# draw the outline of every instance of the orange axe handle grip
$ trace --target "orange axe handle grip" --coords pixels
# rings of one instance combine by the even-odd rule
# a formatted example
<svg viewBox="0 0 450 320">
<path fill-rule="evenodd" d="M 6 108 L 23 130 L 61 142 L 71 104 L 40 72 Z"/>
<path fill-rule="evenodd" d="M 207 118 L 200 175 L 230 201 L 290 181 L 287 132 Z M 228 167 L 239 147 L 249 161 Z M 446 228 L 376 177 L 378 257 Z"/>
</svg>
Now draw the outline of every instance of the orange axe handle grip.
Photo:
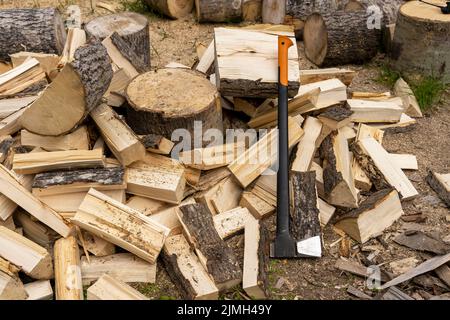
<svg viewBox="0 0 450 320">
<path fill-rule="evenodd" d="M 279 75 L 279 80 L 280 84 L 284 86 L 288 86 L 288 50 L 292 45 L 293 47 L 293 43 L 289 37 L 285 36 L 279 36 L 278 41 L 278 53 Z"/>
</svg>

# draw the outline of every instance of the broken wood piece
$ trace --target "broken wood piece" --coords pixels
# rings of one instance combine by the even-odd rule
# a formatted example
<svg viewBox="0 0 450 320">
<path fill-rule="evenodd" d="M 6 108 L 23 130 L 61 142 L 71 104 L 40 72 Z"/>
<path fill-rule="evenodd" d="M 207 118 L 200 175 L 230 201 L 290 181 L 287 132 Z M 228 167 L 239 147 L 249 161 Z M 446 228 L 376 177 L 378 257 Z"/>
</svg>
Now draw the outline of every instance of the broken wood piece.
<svg viewBox="0 0 450 320">
<path fill-rule="evenodd" d="M 295 159 L 292 164 L 291 170 L 298 172 L 305 172 L 309 170 L 314 154 L 316 150 L 316 142 L 322 130 L 322 123 L 316 118 L 309 116 L 304 123 L 303 127 L 304 133 L 299 142 L 297 146 L 297 150 Z"/>
<path fill-rule="evenodd" d="M 199 62 L 196 67 L 196 70 L 205 74 L 211 74 L 215 59 L 215 47 L 214 40 L 212 40 L 199 60 Z"/>
<path fill-rule="evenodd" d="M 360 190 L 365 191 L 370 191 L 371 187 L 372 187 L 372 183 L 370 179 L 362 169 L 359 163 L 356 158 L 352 158 L 352 172 L 355 183 L 355 187 Z"/>
<path fill-rule="evenodd" d="M 9 273 L 8 270 L 4 270 L 0 265 L 0 300 L 26 300 L 28 296 L 24 286 L 17 274 Z"/>
<path fill-rule="evenodd" d="M 38 59 L 30 58 L 22 64 L 0 75 L 0 96 L 9 97 L 21 92 L 31 87 L 36 86 L 38 90 L 32 89 L 35 94 L 39 93 L 34 91 L 41 91 L 42 89 L 41 83 L 43 86 L 47 85 L 46 75 L 44 71 L 40 66 Z"/>
<path fill-rule="evenodd" d="M 382 297 L 383 300 L 415 300 L 415 299 L 411 297 L 396 287 L 392 285 Z"/>
<path fill-rule="evenodd" d="M 348 125 L 352 121 L 351 117 L 353 113 L 352 111 L 344 107 L 340 104 L 332 106 L 318 116 L 318 119 L 325 125 L 333 130 L 337 130 L 343 127 Z"/>
<path fill-rule="evenodd" d="M 347 69 L 331 68 L 324 69 L 320 69 L 300 70 L 300 82 L 302 86 L 308 84 L 336 78 L 343 82 L 346 86 L 350 86 L 354 77 L 357 73 L 355 71 Z"/>
<path fill-rule="evenodd" d="M 56 241 L 54 246 L 55 274 L 55 294 L 56 300 L 83 300 L 83 288 L 81 275 L 80 256 L 78 244 L 74 236 L 71 236 L 67 238 L 62 238 Z"/>
<path fill-rule="evenodd" d="M 426 180 L 430 186 L 438 195 L 441 199 L 447 206 L 448 207 L 450 207 L 450 174 L 442 174 L 434 172 L 430 170 L 429 170 L 427 175 Z"/>
<path fill-rule="evenodd" d="M 372 271 L 373 273 L 373 269 L 369 267 L 366 267 L 358 263 L 353 261 L 341 258 L 336 261 L 335 267 L 340 270 L 346 272 L 348 272 L 355 275 L 366 278 L 370 276 Z M 383 283 L 389 280 L 389 278 L 382 272 L 380 275 L 380 279 Z"/>
<path fill-rule="evenodd" d="M 239 206 L 247 208 L 254 218 L 259 219 L 263 219 L 269 216 L 275 212 L 275 207 L 271 205 L 253 193 L 252 192 L 244 191 L 242 194 L 241 199 L 239 203 Z"/>
<path fill-rule="evenodd" d="M 395 237 L 393 241 L 399 244 L 415 250 L 429 252 L 440 255 L 450 252 L 450 246 L 444 243 L 442 240 L 433 238 L 425 233 L 420 231 L 413 232 L 405 232 Z"/>
<path fill-rule="evenodd" d="M 326 202 L 323 200 L 319 198 L 318 200 L 319 218 L 320 223 L 322 227 L 325 227 L 333 217 L 336 210 L 336 208 L 330 205 Z"/>
<path fill-rule="evenodd" d="M 205 300 L 218 298 L 218 290 L 208 273 L 201 262 L 199 257 L 194 253 L 184 235 L 181 234 L 168 237 L 164 245 L 162 253 L 162 259 L 170 277 L 181 292 L 182 296 L 186 299 Z"/>
<path fill-rule="evenodd" d="M 54 151 L 77 150 L 89 150 L 89 135 L 86 126 L 82 126 L 73 132 L 66 135 L 55 137 L 47 136 L 43 136 L 32 133 L 26 130 L 21 130 L 20 140 L 22 146 L 37 147 L 41 148 L 47 151 Z"/>
<path fill-rule="evenodd" d="M 150 216 L 164 209 L 166 209 L 171 206 L 167 203 L 160 201 L 138 196 L 131 196 L 126 203 L 126 205 L 141 212 L 142 213 L 147 216 Z"/>
<path fill-rule="evenodd" d="M 448 286 L 450 286 L 450 267 L 446 264 L 445 264 L 435 269 L 435 272 L 440 279 Z"/>
<path fill-rule="evenodd" d="M 372 300 L 372 297 L 366 294 L 362 291 L 359 290 L 352 286 L 348 286 L 347 289 L 347 293 L 348 293 L 360 299 L 365 300 Z"/>
<path fill-rule="evenodd" d="M 68 28 L 67 36 L 66 41 L 62 55 L 60 63 L 62 64 L 71 63 L 75 58 L 75 51 L 80 47 L 86 44 L 86 34 L 84 30 L 80 28 Z"/>
<path fill-rule="evenodd" d="M 38 280 L 40 281 L 36 281 L 28 283 L 24 285 L 26 293 L 28 294 L 28 296 L 27 300 L 52 300 L 53 296 L 53 290 L 49 280 Z"/>
<path fill-rule="evenodd" d="M 404 108 L 404 112 L 409 116 L 414 117 L 423 117 L 420 107 L 414 94 L 407 82 L 400 77 L 396 82 L 393 89 L 395 95 L 402 98 Z"/>
<path fill-rule="evenodd" d="M 120 69 L 115 71 L 112 78 L 110 85 L 104 95 L 104 97 L 106 100 L 106 104 L 112 107 L 119 107 L 123 105 L 126 100 L 125 93 L 126 86 L 128 85 L 132 78 L 128 75 L 124 69 Z"/>
<path fill-rule="evenodd" d="M 213 219 L 215 227 L 220 237 L 225 240 L 243 231 L 247 220 L 251 217 L 250 213 L 247 208 L 240 207 L 236 207 L 236 208 L 220 213 L 214 216 Z"/>
<path fill-rule="evenodd" d="M 19 210 L 15 213 L 14 217 L 17 223 L 23 230 L 23 235 L 32 241 L 41 246 L 45 248 L 50 248 L 54 241 L 59 237 L 58 233 L 57 233 L 40 222 L 33 220 L 31 216 L 21 210 Z"/>
<path fill-rule="evenodd" d="M 116 279 L 107 274 L 104 274 L 91 286 L 87 290 L 87 300 L 150 300 L 138 291 L 123 282 Z"/>
<path fill-rule="evenodd" d="M 147 217 L 139 212 L 91 188 L 81 204 L 76 214 L 70 221 L 88 231 L 135 254 L 145 260 L 154 263 L 161 249 L 169 231 L 167 228 L 151 220 Z"/>
<path fill-rule="evenodd" d="M 179 161 L 185 165 L 194 168 L 201 170 L 210 170 L 229 165 L 232 162 L 241 154 L 246 151 L 245 145 L 245 141 L 237 141 L 239 142 L 218 145 L 202 148 L 193 149 L 189 151 L 182 151 L 179 155 Z"/>
<path fill-rule="evenodd" d="M 24 108 L 30 104 L 37 99 L 37 96 L 30 96 L 28 97 L 13 98 L 7 99 L 1 99 L 0 102 L 0 119 L 4 119 L 8 117 L 18 111 Z"/>
<path fill-rule="evenodd" d="M 296 96 L 302 95 L 315 89 L 320 89 L 319 96 L 314 106 L 307 106 L 299 110 L 299 113 L 302 114 L 309 112 L 320 110 L 347 100 L 347 86 L 338 79 L 332 78 L 334 79 L 325 80 L 304 85 L 301 86 Z"/>
<path fill-rule="evenodd" d="M 399 122 L 401 116 L 403 112 L 403 108 L 397 105 L 396 103 L 388 101 L 373 101 L 354 99 L 348 99 L 347 104 L 350 109 L 353 113 L 350 119 L 354 122 L 361 122 L 365 123 L 382 122 L 394 123 Z"/>
<path fill-rule="evenodd" d="M 358 127 L 355 140 L 358 141 L 368 137 L 371 137 L 381 144 L 382 144 L 383 139 L 384 135 L 384 131 L 383 131 L 372 126 L 366 125 L 362 123 L 361 122 L 358 126 Z"/>
<path fill-rule="evenodd" d="M 152 134 L 148 134 L 140 137 L 142 143 L 147 151 L 159 154 L 168 155 L 170 154 L 175 144 L 170 140 L 163 137 L 164 136 Z"/>
<path fill-rule="evenodd" d="M 418 170 L 418 166 L 417 159 L 415 155 L 405 154 L 394 154 L 390 153 L 389 156 L 392 162 L 396 164 L 397 166 L 403 170 Z"/>
</svg>

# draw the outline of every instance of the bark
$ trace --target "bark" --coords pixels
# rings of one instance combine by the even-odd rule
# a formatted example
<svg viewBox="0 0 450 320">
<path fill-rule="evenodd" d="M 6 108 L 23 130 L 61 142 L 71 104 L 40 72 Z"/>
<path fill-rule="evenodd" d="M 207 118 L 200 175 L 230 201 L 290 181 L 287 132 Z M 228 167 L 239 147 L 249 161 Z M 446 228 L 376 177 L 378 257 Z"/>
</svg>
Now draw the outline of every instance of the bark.
<svg viewBox="0 0 450 320">
<path fill-rule="evenodd" d="M 227 96 L 237 97 L 254 98 L 274 98 L 278 90 L 278 83 L 264 83 L 259 81 L 255 81 L 240 79 L 236 80 L 224 79 L 220 79 L 220 91 Z M 288 84 L 288 95 L 291 99 L 296 96 L 298 92 L 300 83 L 291 81 Z"/>
<path fill-rule="evenodd" d="M 286 13 L 286 3 L 285 1 L 273 0 L 263 0 L 262 9 L 262 19 L 263 23 L 276 24 L 282 24 L 284 20 Z"/>
<path fill-rule="evenodd" d="M 260 219 L 259 224 L 260 226 L 259 231 L 260 229 L 258 248 L 258 282 L 260 288 L 264 291 L 266 296 L 268 296 L 267 290 L 269 287 L 269 280 L 268 275 L 269 271 L 270 255 L 270 242 L 269 233 L 263 222 Z"/>
<path fill-rule="evenodd" d="M 337 106 L 333 106 L 329 108 L 324 112 L 319 115 L 321 116 L 338 122 L 350 117 L 354 112 L 347 108 L 342 105 L 344 104 L 340 104 Z"/>
<path fill-rule="evenodd" d="M 137 54 L 129 44 L 115 31 L 111 36 L 111 40 L 116 47 L 121 53 L 136 69 L 140 73 L 142 73 L 149 70 L 145 61 L 145 56 L 143 57 Z"/>
<path fill-rule="evenodd" d="M 141 141 L 146 149 L 150 149 L 148 148 L 154 149 L 158 149 L 162 139 L 164 138 L 160 135 L 152 134 L 148 134 L 141 138 Z"/>
<path fill-rule="evenodd" d="M 333 148 L 333 136 L 336 134 L 334 133 L 329 134 L 321 144 L 320 152 L 320 156 L 324 161 L 323 165 L 323 169 L 324 191 L 327 198 L 337 185 L 338 186 L 343 180 L 342 173 L 338 171 L 336 162 L 337 160 Z"/>
<path fill-rule="evenodd" d="M 153 9 L 173 19 L 181 18 L 187 15 L 193 10 L 194 0 L 145 0 L 148 5 Z"/>
<path fill-rule="evenodd" d="M 199 22 L 236 22 L 241 20 L 242 12 L 242 0 L 195 0 L 196 4 L 197 18 Z"/>
<path fill-rule="evenodd" d="M 196 292 L 189 281 L 186 280 L 181 271 L 178 264 L 178 259 L 175 254 L 169 255 L 162 251 L 161 253 L 162 261 L 164 265 L 165 269 L 173 283 L 174 283 L 184 299 L 193 300 L 196 296 Z"/>
</svg>

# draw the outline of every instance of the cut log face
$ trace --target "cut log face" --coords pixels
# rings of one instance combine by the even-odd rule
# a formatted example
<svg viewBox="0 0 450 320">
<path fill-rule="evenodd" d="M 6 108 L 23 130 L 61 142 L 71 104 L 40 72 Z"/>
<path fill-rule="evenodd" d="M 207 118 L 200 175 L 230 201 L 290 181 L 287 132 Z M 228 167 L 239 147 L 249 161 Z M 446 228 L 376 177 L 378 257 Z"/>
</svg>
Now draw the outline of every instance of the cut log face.
<svg viewBox="0 0 450 320">
<path fill-rule="evenodd" d="M 49 280 L 39 280 L 41 281 L 36 281 L 28 283 L 24 286 L 27 294 L 28 294 L 28 296 L 27 300 L 51 300 L 53 297 L 53 290 Z"/>
<path fill-rule="evenodd" d="M 270 0 L 263 0 L 262 7 L 262 19 L 263 23 L 274 24 L 282 24 L 284 21 L 286 13 L 286 1 Z"/>
<path fill-rule="evenodd" d="M 146 2 L 150 7 L 167 16 L 173 19 L 178 19 L 186 16 L 193 10 L 194 0 L 146 0 Z"/>
<path fill-rule="evenodd" d="M 247 208 L 254 218 L 258 219 L 262 219 L 269 216 L 274 213 L 275 207 L 271 205 L 256 195 L 251 192 L 243 192 L 241 199 L 239 203 L 239 206 Z"/>
<path fill-rule="evenodd" d="M 219 235 L 223 239 L 227 239 L 243 231 L 247 220 L 250 218 L 254 219 L 246 208 L 238 207 L 228 211 L 218 214 L 213 217 L 215 227 Z"/>
<path fill-rule="evenodd" d="M 87 300 L 150 300 L 139 292 L 130 286 L 106 274 L 98 279 L 96 283 L 87 289 Z"/>
<path fill-rule="evenodd" d="M 27 131 L 28 130 L 22 130 L 20 135 L 21 139 L 21 146 L 39 147 L 47 151 L 53 151 L 76 150 L 89 150 L 89 135 L 86 126 L 82 126 L 73 132 L 69 134 L 57 137 L 40 136 Z"/>
<path fill-rule="evenodd" d="M 34 8 L 32 9 L 16 9 L 0 10 L 0 18 L 1 22 L 0 27 L 1 31 L 0 42 L 0 60 L 9 61 L 9 54 L 13 54 L 22 51 L 24 47 L 31 52 L 42 53 L 51 53 L 59 55 L 62 53 L 66 38 L 66 34 L 62 17 L 56 8 L 46 8 L 42 9 Z"/>
<path fill-rule="evenodd" d="M 71 236 L 67 238 L 62 238 L 56 241 L 54 247 L 55 271 L 55 292 L 57 300 L 83 300 L 83 288 L 81 275 L 80 256 L 78 244 L 74 236 Z"/>
<path fill-rule="evenodd" d="M 228 0 L 195 0 L 196 9 L 197 17 L 198 22 L 236 22 L 241 20 L 242 14 L 242 0 L 234 0 L 232 1 Z"/>
</svg>

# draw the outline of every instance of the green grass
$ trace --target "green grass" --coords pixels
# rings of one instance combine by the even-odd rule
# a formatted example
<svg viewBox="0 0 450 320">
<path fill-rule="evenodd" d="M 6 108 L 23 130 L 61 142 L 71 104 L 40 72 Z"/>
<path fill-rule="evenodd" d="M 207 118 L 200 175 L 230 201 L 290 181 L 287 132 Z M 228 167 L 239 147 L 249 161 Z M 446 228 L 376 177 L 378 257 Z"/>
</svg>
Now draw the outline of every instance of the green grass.
<svg viewBox="0 0 450 320">
<path fill-rule="evenodd" d="M 384 65 L 380 67 L 380 72 L 378 78 L 375 79 L 376 81 L 389 87 L 390 88 L 392 88 L 397 80 L 400 78 L 400 73 L 392 69 L 387 65 Z"/>
<path fill-rule="evenodd" d="M 145 1 L 146 0 L 121 0 L 121 2 L 120 2 L 122 6 L 124 11 L 130 11 L 146 15 L 152 17 L 162 17 L 162 15 L 158 12 L 154 11 L 150 6 L 149 7 Z"/>
<path fill-rule="evenodd" d="M 440 101 L 445 91 L 448 87 L 439 79 L 432 77 L 426 77 L 417 82 L 411 83 L 411 87 L 422 111 L 428 111 L 432 106 Z"/>
</svg>

